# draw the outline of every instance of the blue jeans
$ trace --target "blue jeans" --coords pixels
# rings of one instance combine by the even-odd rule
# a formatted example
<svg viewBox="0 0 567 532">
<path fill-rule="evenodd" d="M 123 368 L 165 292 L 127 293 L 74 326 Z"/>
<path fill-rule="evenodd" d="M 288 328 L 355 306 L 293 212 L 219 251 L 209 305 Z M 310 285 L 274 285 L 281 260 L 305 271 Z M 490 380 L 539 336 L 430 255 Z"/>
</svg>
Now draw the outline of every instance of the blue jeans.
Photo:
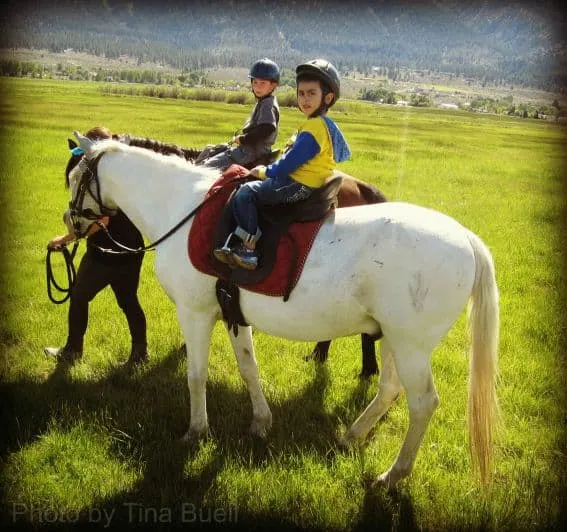
<svg viewBox="0 0 567 532">
<path fill-rule="evenodd" d="M 288 203 L 294 203 L 308 198 L 312 193 L 313 189 L 293 180 L 291 177 L 287 176 L 283 178 L 270 178 L 246 183 L 239 188 L 232 202 L 232 208 L 234 216 L 239 227 L 251 236 L 258 234 L 257 209 L 260 207 Z"/>
<path fill-rule="evenodd" d="M 236 147 L 224 151 L 206 160 L 203 164 L 205 166 L 224 170 L 234 163 L 244 166 L 253 162 L 257 158 L 255 153 L 249 147 Z"/>
</svg>

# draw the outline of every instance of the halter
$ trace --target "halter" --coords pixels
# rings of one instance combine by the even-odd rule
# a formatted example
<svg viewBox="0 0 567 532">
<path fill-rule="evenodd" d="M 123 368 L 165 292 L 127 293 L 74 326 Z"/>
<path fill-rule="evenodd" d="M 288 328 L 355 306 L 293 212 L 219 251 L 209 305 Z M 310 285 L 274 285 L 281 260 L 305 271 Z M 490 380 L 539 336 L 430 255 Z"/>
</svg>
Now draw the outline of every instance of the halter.
<svg viewBox="0 0 567 532">
<path fill-rule="evenodd" d="M 76 237 L 81 238 L 85 237 L 91 224 L 87 228 L 84 232 L 80 231 L 81 224 L 79 218 L 91 220 L 95 223 L 99 223 L 100 219 L 106 216 L 110 216 L 115 215 L 117 211 L 106 207 L 102 202 L 100 195 L 100 185 L 98 177 L 98 165 L 101 158 L 104 153 L 100 153 L 94 160 L 90 161 L 84 157 L 81 162 L 86 165 L 86 170 L 82 174 L 79 181 L 77 194 L 69 203 L 69 214 L 71 223 Z M 100 214 L 95 213 L 91 208 L 83 209 L 84 200 L 87 194 L 96 202 L 100 210 Z M 94 183 L 95 192 L 92 191 L 91 187 Z"/>
</svg>

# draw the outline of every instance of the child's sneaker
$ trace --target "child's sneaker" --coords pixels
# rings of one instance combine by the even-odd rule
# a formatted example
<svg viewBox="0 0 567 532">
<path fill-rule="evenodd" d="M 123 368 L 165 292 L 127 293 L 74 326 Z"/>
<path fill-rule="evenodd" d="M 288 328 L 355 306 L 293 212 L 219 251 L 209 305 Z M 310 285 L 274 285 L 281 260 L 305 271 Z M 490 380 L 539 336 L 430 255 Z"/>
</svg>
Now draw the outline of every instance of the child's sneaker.
<svg viewBox="0 0 567 532">
<path fill-rule="evenodd" d="M 76 350 L 66 345 L 60 348 L 52 347 L 48 347 L 44 348 L 44 353 L 48 356 L 67 362 L 74 362 L 78 360 L 82 357 L 82 350 Z"/>
<path fill-rule="evenodd" d="M 258 258 L 254 249 L 247 248 L 244 244 L 241 243 L 236 246 L 232 253 L 233 259 L 237 266 L 247 270 L 256 270 L 258 263 Z"/>
</svg>

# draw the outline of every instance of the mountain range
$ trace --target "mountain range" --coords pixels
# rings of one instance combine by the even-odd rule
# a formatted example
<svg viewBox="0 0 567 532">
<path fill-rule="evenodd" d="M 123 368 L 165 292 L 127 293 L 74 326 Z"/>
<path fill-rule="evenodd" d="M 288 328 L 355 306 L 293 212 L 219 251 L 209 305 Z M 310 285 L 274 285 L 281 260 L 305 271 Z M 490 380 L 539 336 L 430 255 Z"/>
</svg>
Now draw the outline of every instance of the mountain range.
<svg viewBox="0 0 567 532">
<path fill-rule="evenodd" d="M 299 62 L 316 57 L 327 57 L 342 71 L 368 72 L 374 68 L 443 72 L 493 83 L 504 83 L 562 92 L 567 85 L 567 54 L 565 12 L 558 2 L 547 0 L 537 2 L 444 0 L 399 2 L 386 1 L 258 0 L 181 1 L 177 0 L 56 0 L 12 1 L 4 3 L 0 29 L 0 47 L 4 49 L 19 48 L 44 49 L 56 52 L 71 49 L 111 58 L 127 55 L 138 59 L 139 63 L 151 62 L 187 70 L 202 68 L 246 66 L 259 57 L 268 56 L 287 68 L 292 68 Z"/>
</svg>

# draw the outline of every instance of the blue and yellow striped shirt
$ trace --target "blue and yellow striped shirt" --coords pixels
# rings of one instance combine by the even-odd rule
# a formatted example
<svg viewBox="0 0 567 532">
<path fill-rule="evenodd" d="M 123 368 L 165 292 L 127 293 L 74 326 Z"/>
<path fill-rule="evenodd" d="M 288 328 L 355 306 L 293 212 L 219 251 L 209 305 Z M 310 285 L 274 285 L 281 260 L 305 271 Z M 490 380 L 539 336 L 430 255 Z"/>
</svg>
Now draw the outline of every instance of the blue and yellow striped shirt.
<svg viewBox="0 0 567 532">
<path fill-rule="evenodd" d="M 328 178 L 332 175 L 337 163 L 346 160 L 350 157 L 350 151 L 345 139 L 337 125 L 329 118 L 325 116 L 319 116 L 307 120 L 299 129 L 295 140 L 290 150 L 274 163 L 267 167 L 264 175 L 259 176 L 273 178 L 289 176 L 296 181 L 312 188 L 317 188 L 323 185 Z"/>
</svg>

